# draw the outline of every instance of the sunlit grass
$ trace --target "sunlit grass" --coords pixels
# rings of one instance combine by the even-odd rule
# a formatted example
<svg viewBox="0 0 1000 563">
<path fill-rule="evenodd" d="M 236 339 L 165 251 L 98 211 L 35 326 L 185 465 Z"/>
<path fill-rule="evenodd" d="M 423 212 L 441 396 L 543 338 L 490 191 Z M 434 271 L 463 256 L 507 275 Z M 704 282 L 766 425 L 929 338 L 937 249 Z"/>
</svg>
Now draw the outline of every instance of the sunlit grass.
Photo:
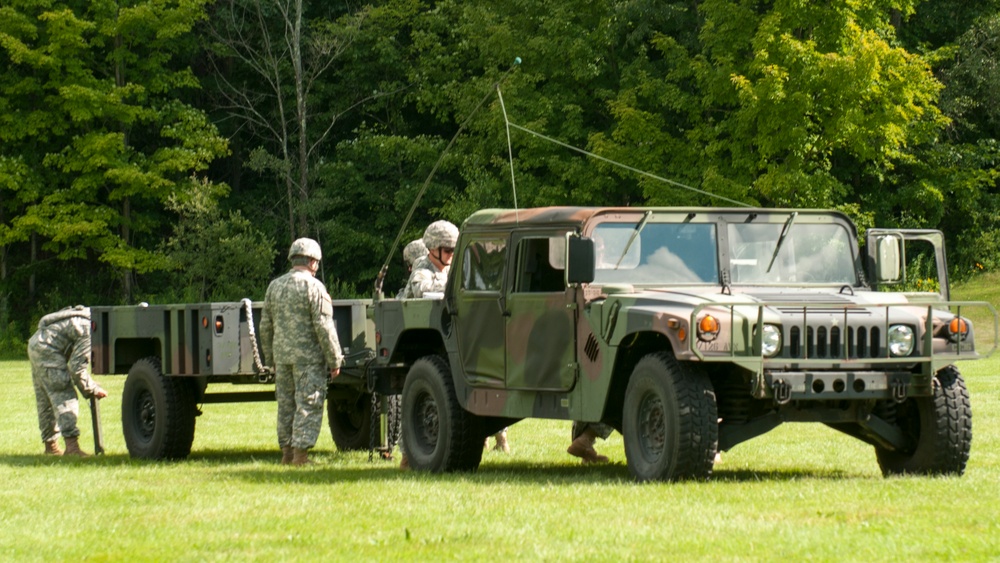
<svg viewBox="0 0 1000 563">
<path fill-rule="evenodd" d="M 727 452 L 710 482 L 637 485 L 630 479 L 619 434 L 598 446 L 613 462 L 606 466 L 582 466 L 564 452 L 569 440 L 569 422 L 529 420 L 510 427 L 511 455 L 488 452 L 478 473 L 457 475 L 430 475 L 399 471 L 393 462 L 368 462 L 367 452 L 338 453 L 325 430 L 316 451 L 317 466 L 299 470 L 278 465 L 273 402 L 204 406 L 190 459 L 170 464 L 130 460 L 121 434 L 120 399 L 124 377 L 104 376 L 99 380 L 112 394 L 103 404 L 107 456 L 79 460 L 44 457 L 37 430 L 28 362 L 0 362 L 0 560 L 396 560 L 400 559 L 549 560 L 794 560 L 858 561 L 991 560 L 1000 555 L 1000 355 L 989 360 L 960 364 L 972 396 L 974 419 L 973 449 L 966 476 L 959 478 L 881 478 L 872 448 L 818 424 L 789 424 Z M 86 405 L 81 411 L 82 444 L 94 448 Z M 992 299 L 993 291 L 973 298 L 958 291 L 953 299 Z"/>
</svg>

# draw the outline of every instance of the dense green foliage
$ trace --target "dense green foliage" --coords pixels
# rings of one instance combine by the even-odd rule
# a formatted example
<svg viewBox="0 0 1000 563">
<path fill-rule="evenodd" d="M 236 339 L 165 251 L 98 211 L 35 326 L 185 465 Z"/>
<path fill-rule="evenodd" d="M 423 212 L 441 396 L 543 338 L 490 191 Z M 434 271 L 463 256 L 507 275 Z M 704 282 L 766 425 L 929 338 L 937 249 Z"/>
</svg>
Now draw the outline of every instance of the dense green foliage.
<svg viewBox="0 0 1000 563">
<path fill-rule="evenodd" d="M 41 312 L 75 302 L 102 303 L 260 297 L 268 278 L 284 269 L 284 248 L 296 236 L 313 236 L 325 247 L 324 279 L 342 297 L 367 294 L 431 168 L 442 160 L 402 237 L 403 245 L 437 217 L 459 222 L 475 209 L 497 206 L 580 205 L 729 205 L 732 201 L 765 206 L 837 207 L 851 214 L 861 225 L 941 228 L 948 237 L 953 279 L 1000 267 L 1000 71 L 1000 1 L 882 0 L 876 2 L 579 0 L 377 0 L 361 5 L 295 0 L 205 2 L 201 0 L 130 0 L 110 2 L 13 0 L 0 9 L 0 259 L 0 348 L 18 341 Z M 509 122 L 699 190 L 692 191 L 613 167 L 513 127 L 508 130 Z M 397 246 L 386 288 L 403 283 Z M 448 154 L 441 153 L 465 123 Z"/>
</svg>

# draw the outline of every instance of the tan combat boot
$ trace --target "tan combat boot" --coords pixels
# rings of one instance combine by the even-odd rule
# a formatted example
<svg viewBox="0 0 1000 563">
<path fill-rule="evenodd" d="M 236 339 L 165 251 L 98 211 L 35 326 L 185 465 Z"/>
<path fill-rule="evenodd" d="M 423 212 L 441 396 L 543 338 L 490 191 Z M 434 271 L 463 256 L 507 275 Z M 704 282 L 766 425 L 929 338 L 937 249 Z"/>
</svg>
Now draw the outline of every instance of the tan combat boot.
<svg viewBox="0 0 1000 563">
<path fill-rule="evenodd" d="M 314 465 L 314 462 L 308 459 L 309 450 L 305 449 L 293 448 L 293 456 L 291 464 L 295 466 Z"/>
<path fill-rule="evenodd" d="M 87 457 L 90 455 L 79 448 L 78 437 L 65 437 L 66 448 L 63 456 L 70 456 Z"/>
<path fill-rule="evenodd" d="M 604 463 L 608 462 L 608 458 L 597 453 L 593 446 L 596 440 L 596 435 L 589 429 L 573 441 L 567 450 L 568 454 L 581 458 L 583 464 L 592 463 Z"/>
<path fill-rule="evenodd" d="M 61 456 L 64 452 L 60 447 L 56 438 L 45 442 L 45 454 L 48 455 Z"/>
<path fill-rule="evenodd" d="M 294 454 L 293 448 L 290 446 L 284 446 L 280 448 L 282 452 L 281 465 L 287 465 L 291 464 L 293 460 Z"/>
<path fill-rule="evenodd" d="M 500 432 L 495 435 L 496 441 L 495 450 L 503 451 L 506 455 L 510 453 L 510 449 L 509 444 L 507 438 L 507 429 L 505 428 Z"/>
</svg>

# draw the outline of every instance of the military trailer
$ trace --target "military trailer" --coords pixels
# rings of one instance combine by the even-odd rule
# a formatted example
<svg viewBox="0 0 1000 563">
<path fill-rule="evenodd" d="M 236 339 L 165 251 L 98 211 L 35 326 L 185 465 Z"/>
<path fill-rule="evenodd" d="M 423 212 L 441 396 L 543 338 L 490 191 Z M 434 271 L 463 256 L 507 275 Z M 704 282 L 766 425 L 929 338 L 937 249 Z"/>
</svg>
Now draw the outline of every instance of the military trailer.
<svg viewBox="0 0 1000 563">
<path fill-rule="evenodd" d="M 710 478 L 716 454 L 789 422 L 819 422 L 872 445 L 883 474 L 962 474 L 969 456 L 972 435 L 970 400 L 956 361 L 977 359 L 997 348 L 997 312 L 988 302 L 949 302 L 943 235 L 930 230 L 869 230 L 862 254 L 855 225 L 839 211 L 691 208 L 560 208 L 478 211 L 464 222 L 443 299 L 379 300 L 374 303 L 376 357 L 368 369 L 377 390 L 402 394 L 402 446 L 413 469 L 439 472 L 477 469 L 485 436 L 527 417 L 608 423 L 623 434 L 628 467 L 638 481 Z M 907 278 L 906 267 L 925 264 L 936 270 L 936 279 Z M 990 324 L 978 337 L 965 313 L 975 310 Z M 907 250 L 923 246 L 922 260 L 910 261 Z"/>
<path fill-rule="evenodd" d="M 245 299 L 241 302 L 103 307 L 92 307 L 92 369 L 95 374 L 127 374 L 122 400 L 122 425 L 127 448 L 132 457 L 151 459 L 179 459 L 189 456 L 194 436 L 196 418 L 203 404 L 274 400 L 273 371 L 262 365 L 256 333 L 262 306 Z M 365 380 L 365 364 L 373 358 L 370 343 L 374 329 L 367 313 L 370 300 L 334 300 L 334 319 L 346 362 L 339 377 L 328 388 L 327 414 L 333 439 L 340 450 L 368 449 L 373 439 L 372 395 Z M 395 402 L 387 402 L 382 409 L 397 415 Z M 378 429 L 382 441 L 396 439 Z"/>
</svg>

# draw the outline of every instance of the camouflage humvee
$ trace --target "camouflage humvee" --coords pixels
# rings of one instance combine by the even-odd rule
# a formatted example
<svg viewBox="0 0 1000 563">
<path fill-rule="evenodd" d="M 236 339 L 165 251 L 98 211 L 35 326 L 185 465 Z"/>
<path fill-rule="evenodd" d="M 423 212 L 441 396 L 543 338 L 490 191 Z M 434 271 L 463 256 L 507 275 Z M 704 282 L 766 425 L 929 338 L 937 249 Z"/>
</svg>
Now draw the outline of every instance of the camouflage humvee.
<svg viewBox="0 0 1000 563">
<path fill-rule="evenodd" d="M 820 422 L 873 445 L 882 473 L 962 474 L 969 455 L 972 432 L 969 397 L 955 361 L 981 358 L 976 339 L 991 353 L 996 348 L 998 315 L 989 303 L 949 302 L 943 239 L 940 232 L 921 230 L 870 230 L 863 255 L 855 226 L 840 212 L 807 210 L 667 208 L 564 208 L 478 211 L 464 222 L 443 299 L 379 300 L 374 305 L 376 351 L 368 374 L 380 393 L 402 393 L 403 448 L 413 469 L 436 471 L 473 470 L 480 464 L 484 437 L 521 419 L 535 417 L 608 423 L 623 433 L 628 467 L 638 480 L 704 479 L 711 475 L 716 453 L 767 432 L 785 422 Z M 978 336 L 964 312 L 976 312 L 993 327 Z"/>
</svg>

